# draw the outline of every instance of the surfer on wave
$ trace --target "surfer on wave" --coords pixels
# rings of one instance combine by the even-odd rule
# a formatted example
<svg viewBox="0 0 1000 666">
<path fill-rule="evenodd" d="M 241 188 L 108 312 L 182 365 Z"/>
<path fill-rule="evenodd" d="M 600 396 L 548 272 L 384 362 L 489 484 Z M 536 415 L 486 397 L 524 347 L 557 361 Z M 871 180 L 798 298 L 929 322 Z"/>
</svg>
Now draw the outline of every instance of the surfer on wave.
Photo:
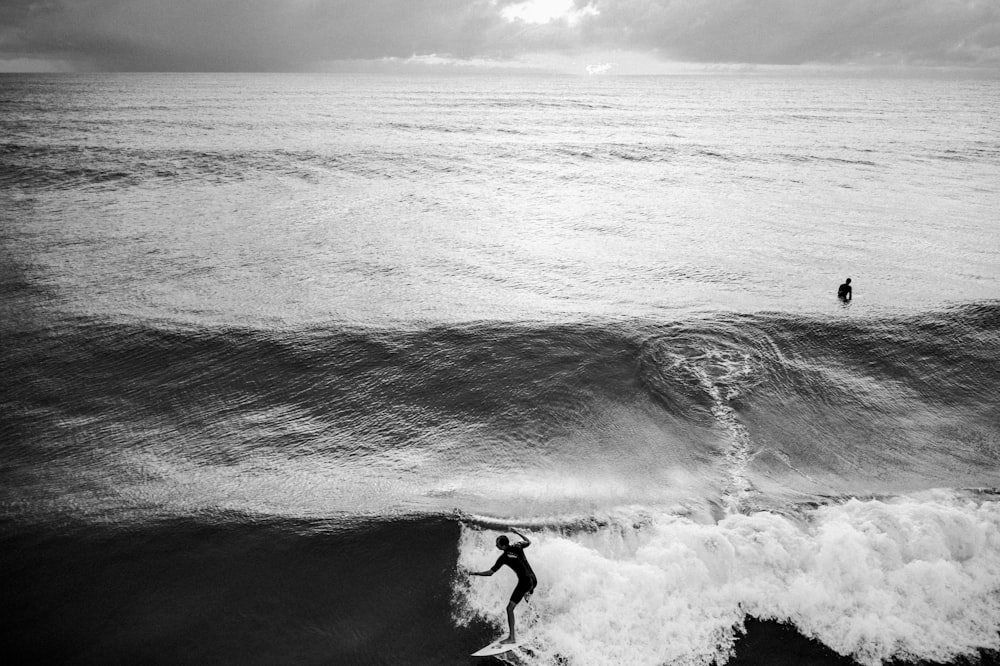
<svg viewBox="0 0 1000 666">
<path fill-rule="evenodd" d="M 512 545 L 506 535 L 497 536 L 496 547 L 503 551 L 492 568 L 481 572 L 470 572 L 470 575 L 481 576 L 491 576 L 505 564 L 516 573 L 518 581 L 506 609 L 510 632 L 508 637 L 500 643 L 516 643 L 514 608 L 523 599 L 529 599 L 535 588 L 537 581 L 533 571 L 524 554 L 524 549 L 530 545 L 530 540 L 515 529 L 509 529 L 523 540 Z"/>
</svg>

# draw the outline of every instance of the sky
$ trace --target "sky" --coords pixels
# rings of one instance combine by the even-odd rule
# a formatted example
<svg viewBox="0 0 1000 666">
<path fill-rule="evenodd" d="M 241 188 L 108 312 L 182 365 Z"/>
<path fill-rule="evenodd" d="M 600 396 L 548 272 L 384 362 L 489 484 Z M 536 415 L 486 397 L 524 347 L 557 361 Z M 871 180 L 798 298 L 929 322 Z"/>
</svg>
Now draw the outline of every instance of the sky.
<svg viewBox="0 0 1000 666">
<path fill-rule="evenodd" d="M 904 70 L 970 71 L 1000 76 L 1000 0 L 0 0 L 0 71 L 230 71 L 553 72 L 591 74 L 643 74 L 712 70 L 733 70 L 874 68 Z"/>
</svg>

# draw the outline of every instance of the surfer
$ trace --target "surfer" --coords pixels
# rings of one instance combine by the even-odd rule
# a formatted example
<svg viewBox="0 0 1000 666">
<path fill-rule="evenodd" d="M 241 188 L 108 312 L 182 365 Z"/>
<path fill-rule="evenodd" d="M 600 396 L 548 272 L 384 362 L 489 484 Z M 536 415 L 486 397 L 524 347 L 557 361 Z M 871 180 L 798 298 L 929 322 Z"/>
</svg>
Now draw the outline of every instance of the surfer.
<svg viewBox="0 0 1000 666">
<path fill-rule="evenodd" d="M 496 547 L 503 551 L 492 568 L 481 572 L 470 572 L 470 575 L 481 576 L 491 576 L 505 564 L 516 573 L 518 581 L 506 609 L 509 627 L 509 636 L 500 643 L 516 643 L 516 634 L 514 612 L 515 606 L 523 599 L 529 599 L 537 584 L 537 580 L 525 556 L 524 551 L 530 544 L 530 540 L 515 529 L 509 529 L 523 540 L 512 545 L 506 535 L 497 536 Z"/>
<path fill-rule="evenodd" d="M 846 278 L 846 282 L 839 286 L 837 295 L 839 299 L 846 302 L 852 300 L 852 295 L 851 278 Z"/>
</svg>

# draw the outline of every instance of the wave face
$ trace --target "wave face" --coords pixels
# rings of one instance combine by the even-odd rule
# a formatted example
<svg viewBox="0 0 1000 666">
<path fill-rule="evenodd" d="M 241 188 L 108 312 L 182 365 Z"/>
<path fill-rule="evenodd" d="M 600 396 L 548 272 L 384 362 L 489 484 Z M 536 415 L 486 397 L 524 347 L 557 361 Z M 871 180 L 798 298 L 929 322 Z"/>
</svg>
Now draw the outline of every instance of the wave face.
<svg viewBox="0 0 1000 666">
<path fill-rule="evenodd" d="M 1000 409 L 991 392 L 1000 380 L 1000 304 L 984 303 L 892 319 L 833 321 L 794 315 L 721 315 L 666 324 L 646 321 L 567 324 L 473 324 L 415 329 L 322 328 L 263 330 L 70 317 L 40 329 L 8 324 L 3 354 L 5 569 L 19 572 L 10 589 L 30 628 L 62 636 L 37 655 L 92 663 L 110 651 L 124 661 L 147 654 L 139 636 L 120 628 L 127 617 L 164 638 L 179 632 L 192 638 L 174 648 L 176 659 L 243 660 L 260 632 L 280 642 L 255 654 L 260 661 L 300 643 L 305 654 L 373 664 L 415 654 L 428 663 L 453 663 L 500 625 L 510 576 L 469 580 L 463 573 L 492 563 L 495 532 L 513 523 L 534 536 L 529 556 L 542 584 L 530 604 L 519 610 L 530 663 L 740 663 L 739 641 L 748 617 L 789 624 L 820 648 L 867 665 L 899 660 L 946 662 L 1000 648 L 1000 505 L 996 498 Z M 40 610 L 86 570 L 97 573 L 58 619 Z M 223 623 L 248 641 L 237 653 L 193 625 L 231 616 L 230 608 L 241 609 Z"/>
<path fill-rule="evenodd" d="M 213 505 L 207 496 L 220 483 L 325 484 L 321 498 L 295 511 L 377 513 L 386 503 L 483 511 L 503 506 L 542 515 L 570 499 L 573 506 L 604 508 L 629 503 L 717 503 L 719 510 L 747 510 L 847 494 L 875 495 L 940 487 L 996 486 L 999 409 L 990 389 L 1000 381 L 995 302 L 911 317 L 847 322 L 781 315 L 724 316 L 674 323 L 476 324 L 415 330 L 316 328 L 294 331 L 158 326 L 143 322 L 73 319 L 43 330 L 11 331 L 4 354 L 8 380 L 7 423 L 20 431 L 14 468 L 34 469 L 42 459 L 52 475 L 65 466 L 67 478 L 123 468 L 109 493 L 117 499 L 136 467 L 146 470 L 134 478 L 138 504 L 156 479 L 194 475 L 189 501 Z M 268 489 L 254 487 L 233 505 L 250 511 Z M 358 483 L 379 489 L 370 498 L 356 495 Z"/>
</svg>

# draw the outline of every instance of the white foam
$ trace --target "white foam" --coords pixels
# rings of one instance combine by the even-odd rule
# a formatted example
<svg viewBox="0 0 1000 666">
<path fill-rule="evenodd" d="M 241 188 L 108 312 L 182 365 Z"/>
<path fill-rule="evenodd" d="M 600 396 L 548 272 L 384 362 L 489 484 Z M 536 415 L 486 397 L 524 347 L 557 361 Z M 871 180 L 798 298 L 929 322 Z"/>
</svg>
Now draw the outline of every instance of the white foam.
<svg viewBox="0 0 1000 666">
<path fill-rule="evenodd" d="M 540 583 L 531 604 L 517 607 L 521 630 L 535 654 L 530 663 L 554 663 L 560 656 L 572 664 L 708 664 L 729 656 L 746 615 L 792 623 L 803 633 L 864 664 L 878 664 L 894 658 L 945 662 L 981 648 L 1000 649 L 1000 502 L 977 502 L 944 492 L 918 498 L 860 501 L 821 507 L 794 518 L 765 512 L 730 516 L 715 524 L 701 524 L 687 518 L 658 514 L 637 527 L 633 515 L 616 516 L 596 532 L 569 536 L 543 532 L 535 534 L 528 554 Z M 506 629 L 504 608 L 515 581 L 506 567 L 493 577 L 456 580 L 456 622 L 467 623 L 476 614 Z M 459 566 L 472 570 L 488 569 L 496 558 L 495 533 L 464 529 L 460 541 Z"/>
</svg>

